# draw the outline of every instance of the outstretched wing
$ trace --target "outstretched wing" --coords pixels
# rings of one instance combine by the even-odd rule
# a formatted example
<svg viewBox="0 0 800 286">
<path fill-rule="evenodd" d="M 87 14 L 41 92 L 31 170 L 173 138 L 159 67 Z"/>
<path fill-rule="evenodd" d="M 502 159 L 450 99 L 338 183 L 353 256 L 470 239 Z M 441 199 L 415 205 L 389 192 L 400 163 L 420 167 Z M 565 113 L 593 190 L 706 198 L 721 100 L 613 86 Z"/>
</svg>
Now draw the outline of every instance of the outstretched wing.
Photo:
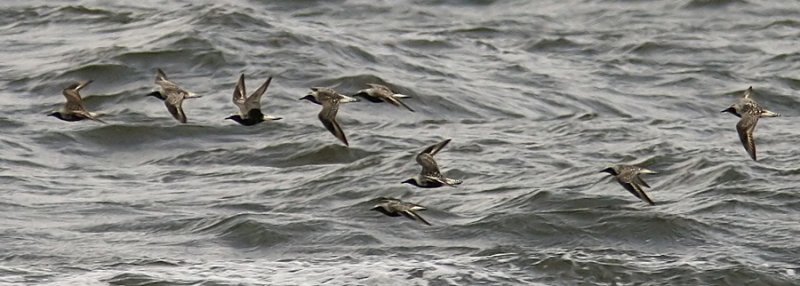
<svg viewBox="0 0 800 286">
<path fill-rule="evenodd" d="M 637 185 L 643 186 L 648 188 L 652 188 L 638 175 L 637 175 L 633 177 L 632 183 L 639 184 Z"/>
<path fill-rule="evenodd" d="M 427 153 L 421 153 L 416 156 L 416 161 L 421 167 L 422 165 L 422 170 L 420 174 L 424 177 L 435 178 L 440 179 L 442 176 L 439 169 L 438 165 L 433 156 Z"/>
<path fill-rule="evenodd" d="M 620 181 L 618 182 L 627 190 L 632 194 L 638 198 L 646 202 L 651 205 L 655 205 L 655 204 L 646 194 L 638 184 L 634 183 L 628 183 Z"/>
<path fill-rule="evenodd" d="M 395 106 L 400 107 L 400 106 L 404 107 L 409 110 L 409 111 L 414 112 L 414 110 L 392 94 L 389 94 L 385 96 L 381 96 L 381 99 L 383 99 L 383 101 L 387 102 Z"/>
<path fill-rule="evenodd" d="M 737 123 L 736 128 L 741 142 L 748 153 L 753 160 L 757 160 L 756 153 L 756 149 L 753 132 L 755 128 L 758 121 L 758 116 L 750 113 L 743 113 L 741 118 L 739 122 Z"/>
<path fill-rule="evenodd" d="M 267 90 L 271 82 L 272 78 L 273 77 L 269 77 L 251 96 L 246 99 L 245 105 L 247 109 L 261 109 L 261 100 L 263 96 Z"/>
<path fill-rule="evenodd" d="M 323 107 L 321 111 L 318 115 L 319 120 L 321 121 L 326 128 L 330 132 L 347 146 L 350 144 L 347 141 L 346 136 L 336 119 L 336 115 L 338 111 L 338 101 L 330 98 L 326 98 L 322 103 Z"/>
<path fill-rule="evenodd" d="M 427 225 L 432 225 L 428 221 L 421 217 L 416 211 L 423 211 L 427 209 L 422 206 L 413 203 L 407 202 L 402 202 L 398 201 L 398 202 L 393 203 L 392 207 L 398 212 L 407 218 L 421 222 Z"/>
<path fill-rule="evenodd" d="M 416 112 L 414 110 L 407 105 L 402 101 L 397 98 L 398 97 L 392 96 L 390 102 L 397 106 L 398 104 L 404 107 L 410 111 L 412 112 Z"/>
<path fill-rule="evenodd" d="M 180 95 L 183 97 L 187 97 L 191 95 L 191 93 L 185 90 L 176 84 L 168 80 L 166 75 L 161 69 L 157 69 L 157 74 L 155 79 L 155 83 L 161 87 L 163 95 L 166 97 L 171 97 L 171 95 L 176 94 Z"/>
<path fill-rule="evenodd" d="M 432 156 L 436 155 L 439 151 L 447 145 L 451 140 L 452 139 L 446 139 L 446 140 L 430 146 L 423 150 L 420 154 L 427 153 L 425 154 L 429 154 Z"/>
<path fill-rule="evenodd" d="M 168 96 L 166 100 L 164 101 L 166 106 L 168 110 L 172 115 L 175 119 L 182 123 L 186 123 L 187 119 L 182 107 L 183 96 L 172 95 L 174 96 Z"/>
<path fill-rule="evenodd" d="M 86 110 L 81 97 L 79 93 L 80 89 L 81 89 L 90 84 L 92 80 L 86 81 L 81 81 L 71 84 L 61 91 L 64 96 L 65 96 L 66 100 L 65 109 L 74 112 L 84 111 L 88 114 Z"/>
<path fill-rule="evenodd" d="M 428 221 L 423 218 L 418 214 L 415 211 L 409 210 L 405 211 L 402 211 L 401 214 L 409 219 L 418 221 L 427 225 L 431 225 Z"/>
<path fill-rule="evenodd" d="M 246 89 L 245 85 L 244 74 L 241 74 L 238 80 L 234 90 L 232 98 L 232 102 L 239 108 L 241 117 L 245 117 L 248 113 L 248 109 L 246 107 Z"/>
<path fill-rule="evenodd" d="M 167 82 L 169 81 L 164 71 L 159 68 L 157 68 L 157 72 L 155 80 L 155 83 L 160 85 L 161 82 Z"/>
<path fill-rule="evenodd" d="M 96 117 L 96 116 L 91 113 L 87 111 L 83 110 L 84 111 L 73 111 L 73 113 L 78 114 L 78 115 L 88 119 L 102 123 L 108 123 Z"/>
</svg>

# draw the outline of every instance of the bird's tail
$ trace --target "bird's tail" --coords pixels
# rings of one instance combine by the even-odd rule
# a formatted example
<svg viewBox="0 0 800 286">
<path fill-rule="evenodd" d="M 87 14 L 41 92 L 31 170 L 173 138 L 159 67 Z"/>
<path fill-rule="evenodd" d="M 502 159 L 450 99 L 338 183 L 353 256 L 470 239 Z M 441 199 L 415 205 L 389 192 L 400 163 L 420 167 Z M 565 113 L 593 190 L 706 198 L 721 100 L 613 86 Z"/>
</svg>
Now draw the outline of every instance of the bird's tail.
<svg viewBox="0 0 800 286">
<path fill-rule="evenodd" d="M 656 172 L 645 168 L 640 168 L 639 173 L 642 174 L 656 174 Z"/>
<path fill-rule="evenodd" d="M 89 114 L 88 112 L 86 117 L 91 120 L 96 121 L 98 122 L 107 124 L 108 123 L 98 118 L 97 117 L 105 115 L 102 113 L 92 113 L 90 112 Z"/>
<path fill-rule="evenodd" d="M 763 110 L 761 114 L 761 117 L 777 117 L 781 116 L 781 114 L 773 112 L 767 110 Z"/>
<path fill-rule="evenodd" d="M 444 181 L 447 185 L 455 187 L 455 186 L 460 184 L 464 181 L 463 180 L 447 178 L 445 178 Z"/>
<path fill-rule="evenodd" d="M 342 98 L 340 99 L 340 103 L 344 103 L 355 102 L 361 101 L 357 98 L 345 95 L 342 95 Z"/>
</svg>

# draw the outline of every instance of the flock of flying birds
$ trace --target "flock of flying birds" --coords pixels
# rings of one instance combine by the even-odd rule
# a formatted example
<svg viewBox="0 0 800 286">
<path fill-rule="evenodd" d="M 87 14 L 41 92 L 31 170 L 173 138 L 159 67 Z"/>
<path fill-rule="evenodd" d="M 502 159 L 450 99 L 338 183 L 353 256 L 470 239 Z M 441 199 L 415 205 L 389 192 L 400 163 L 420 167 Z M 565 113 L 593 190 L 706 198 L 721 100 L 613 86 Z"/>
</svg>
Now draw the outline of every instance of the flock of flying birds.
<svg viewBox="0 0 800 286">
<path fill-rule="evenodd" d="M 409 96 L 393 92 L 390 88 L 379 84 L 368 84 L 368 88 L 360 90 L 355 94 L 348 96 L 326 87 L 312 87 L 308 95 L 301 98 L 322 106 L 318 117 L 327 130 L 348 147 L 347 137 L 336 119 L 339 104 L 358 101 L 357 96 L 372 102 L 386 102 L 413 112 L 415 111 L 399 99 Z M 741 118 L 735 127 L 745 149 L 752 159 L 756 161 L 756 151 L 753 133 L 759 118 L 780 116 L 780 114 L 769 111 L 751 98 L 753 91 L 749 86 L 742 98 L 722 112 L 729 112 Z M 282 119 L 281 117 L 267 115 L 262 112 L 261 99 L 272 80 L 271 76 L 254 92 L 248 97 L 246 92 L 244 74 L 239 77 L 233 93 L 232 102 L 239 108 L 239 113 L 226 118 L 246 126 Z M 442 174 L 434 157 L 440 151 L 452 140 L 447 139 L 426 148 L 416 156 L 416 162 L 423 168 L 419 174 L 402 182 L 421 188 L 436 188 L 444 186 L 455 186 L 461 184 L 462 180 L 448 178 Z M 155 84 L 161 88 L 146 95 L 162 100 L 173 117 L 181 123 L 187 123 L 187 117 L 181 105 L 185 99 L 200 97 L 169 80 L 161 69 L 157 69 Z M 89 80 L 68 85 L 62 92 L 66 99 L 65 105 L 59 110 L 48 114 L 64 121 L 79 121 L 87 119 L 105 123 L 98 114 L 88 111 L 84 105 L 79 92 L 93 81 Z M 656 205 L 644 192 L 644 188 L 651 188 L 639 175 L 644 174 L 652 174 L 656 172 L 638 166 L 621 164 L 608 167 L 600 171 L 609 173 L 628 191 L 641 200 L 651 205 Z M 427 209 L 421 205 L 390 198 L 380 198 L 379 203 L 371 209 L 393 217 L 403 216 L 430 225 L 426 220 L 416 213 Z"/>
</svg>

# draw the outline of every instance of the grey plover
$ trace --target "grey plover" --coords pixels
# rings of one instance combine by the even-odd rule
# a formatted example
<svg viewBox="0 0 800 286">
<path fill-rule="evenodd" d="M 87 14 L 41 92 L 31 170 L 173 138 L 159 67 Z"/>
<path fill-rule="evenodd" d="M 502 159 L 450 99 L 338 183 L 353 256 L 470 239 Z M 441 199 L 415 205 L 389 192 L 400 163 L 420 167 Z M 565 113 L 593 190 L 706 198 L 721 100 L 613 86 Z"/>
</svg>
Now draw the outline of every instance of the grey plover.
<svg viewBox="0 0 800 286">
<path fill-rule="evenodd" d="M 452 186 L 458 185 L 462 183 L 462 180 L 447 178 L 441 173 L 437 163 L 433 156 L 435 155 L 451 141 L 451 139 L 446 139 L 446 140 L 430 146 L 425 149 L 416 156 L 416 162 L 423 167 L 420 174 L 404 181 L 401 183 L 406 183 L 423 188 L 437 188 L 445 185 Z"/>
<path fill-rule="evenodd" d="M 407 202 L 402 201 L 397 199 L 387 198 L 381 198 L 379 203 L 370 209 L 373 210 L 378 211 L 388 216 L 394 217 L 403 216 L 409 219 L 418 221 L 427 225 L 432 225 L 417 213 L 417 211 L 423 211 L 427 209 L 422 206 L 415 204 Z"/>
<path fill-rule="evenodd" d="M 647 195 L 644 191 L 643 187 L 651 188 L 646 182 L 641 179 L 640 174 L 654 174 L 655 172 L 641 167 L 630 165 L 615 165 L 602 170 L 599 172 L 607 172 L 616 178 L 617 182 L 632 194 L 643 201 L 644 201 L 651 205 L 656 205 Z"/>
<path fill-rule="evenodd" d="M 410 111 L 414 112 L 415 111 L 399 99 L 402 98 L 408 98 L 409 96 L 402 94 L 396 93 L 386 86 L 378 84 L 371 83 L 367 84 L 369 88 L 358 91 L 358 93 L 354 94 L 353 97 L 361 97 L 367 99 L 368 101 L 377 103 L 382 102 L 387 102 L 398 107 L 402 106 Z"/>
<path fill-rule="evenodd" d="M 305 96 L 299 99 L 303 100 L 304 99 L 319 105 L 322 105 L 321 99 L 320 101 L 319 96 L 318 90 L 334 90 L 326 87 L 311 87 L 312 92 Z M 338 98 L 339 103 L 344 103 L 356 102 L 360 101 L 356 98 L 349 96 L 336 92 L 334 97 Z"/>
<path fill-rule="evenodd" d="M 78 121 L 88 119 L 104 123 L 105 122 L 97 118 L 98 114 L 87 111 L 84 105 L 79 91 L 94 81 L 89 80 L 87 81 L 80 81 L 69 85 L 61 91 L 66 99 L 66 104 L 59 110 L 53 112 L 47 115 L 66 121 Z"/>
<path fill-rule="evenodd" d="M 182 102 L 188 98 L 198 98 L 199 96 L 182 88 L 173 82 L 169 81 L 165 73 L 159 68 L 156 75 L 155 84 L 159 85 L 160 90 L 149 93 L 147 96 L 152 96 L 163 100 L 168 110 L 176 120 L 182 123 L 187 123 L 187 118 L 182 107 Z"/>
<path fill-rule="evenodd" d="M 341 94 L 331 88 L 313 87 L 311 92 L 299 100 L 308 100 L 314 102 L 318 102 L 322 104 L 322 109 L 318 115 L 319 119 L 326 128 L 330 132 L 347 146 L 349 146 L 345 135 L 336 118 L 340 103 L 343 98 Z"/>
<path fill-rule="evenodd" d="M 249 126 L 257 124 L 268 120 L 269 121 L 279 120 L 283 118 L 263 114 L 261 110 L 261 98 L 266 91 L 273 77 L 270 77 L 254 92 L 247 98 L 244 78 L 244 74 L 241 74 L 234 91 L 232 101 L 239 109 L 239 114 L 227 117 L 226 119 L 230 119 L 242 125 Z"/>
<path fill-rule="evenodd" d="M 744 92 L 744 97 L 740 99 L 735 103 L 721 112 L 729 112 L 741 118 L 736 126 L 737 131 L 741 142 L 751 158 L 755 161 L 757 160 L 756 149 L 753 132 L 760 117 L 775 117 L 780 116 L 780 114 L 769 111 L 755 101 L 751 97 L 753 92 L 752 85 Z"/>
</svg>

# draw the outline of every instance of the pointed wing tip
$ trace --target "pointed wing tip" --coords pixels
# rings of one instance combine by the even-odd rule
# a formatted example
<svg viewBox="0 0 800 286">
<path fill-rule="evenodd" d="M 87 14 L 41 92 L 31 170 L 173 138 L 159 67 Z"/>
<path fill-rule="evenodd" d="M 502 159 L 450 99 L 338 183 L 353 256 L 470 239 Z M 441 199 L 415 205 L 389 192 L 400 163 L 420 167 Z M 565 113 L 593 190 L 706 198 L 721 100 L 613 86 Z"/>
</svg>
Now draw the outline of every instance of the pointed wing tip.
<svg viewBox="0 0 800 286">
<path fill-rule="evenodd" d="M 162 69 L 158 68 L 157 67 L 157 71 L 155 81 L 157 83 L 160 81 L 167 81 L 168 79 L 165 73 Z"/>
<path fill-rule="evenodd" d="M 409 218 L 413 219 L 424 224 L 431 226 L 432 224 L 430 223 L 416 212 L 412 210 L 408 210 L 410 211 L 406 211 L 403 213 L 407 214 L 407 217 L 410 216 Z"/>
<path fill-rule="evenodd" d="M 414 112 L 416 111 L 407 105 L 402 101 L 398 99 L 394 99 L 400 104 L 398 105 L 401 105 L 408 110 L 412 112 Z"/>
<path fill-rule="evenodd" d="M 744 98 L 748 98 L 752 95 L 753 91 L 752 85 L 751 87 L 750 85 L 746 91 L 745 90 Z"/>
</svg>

